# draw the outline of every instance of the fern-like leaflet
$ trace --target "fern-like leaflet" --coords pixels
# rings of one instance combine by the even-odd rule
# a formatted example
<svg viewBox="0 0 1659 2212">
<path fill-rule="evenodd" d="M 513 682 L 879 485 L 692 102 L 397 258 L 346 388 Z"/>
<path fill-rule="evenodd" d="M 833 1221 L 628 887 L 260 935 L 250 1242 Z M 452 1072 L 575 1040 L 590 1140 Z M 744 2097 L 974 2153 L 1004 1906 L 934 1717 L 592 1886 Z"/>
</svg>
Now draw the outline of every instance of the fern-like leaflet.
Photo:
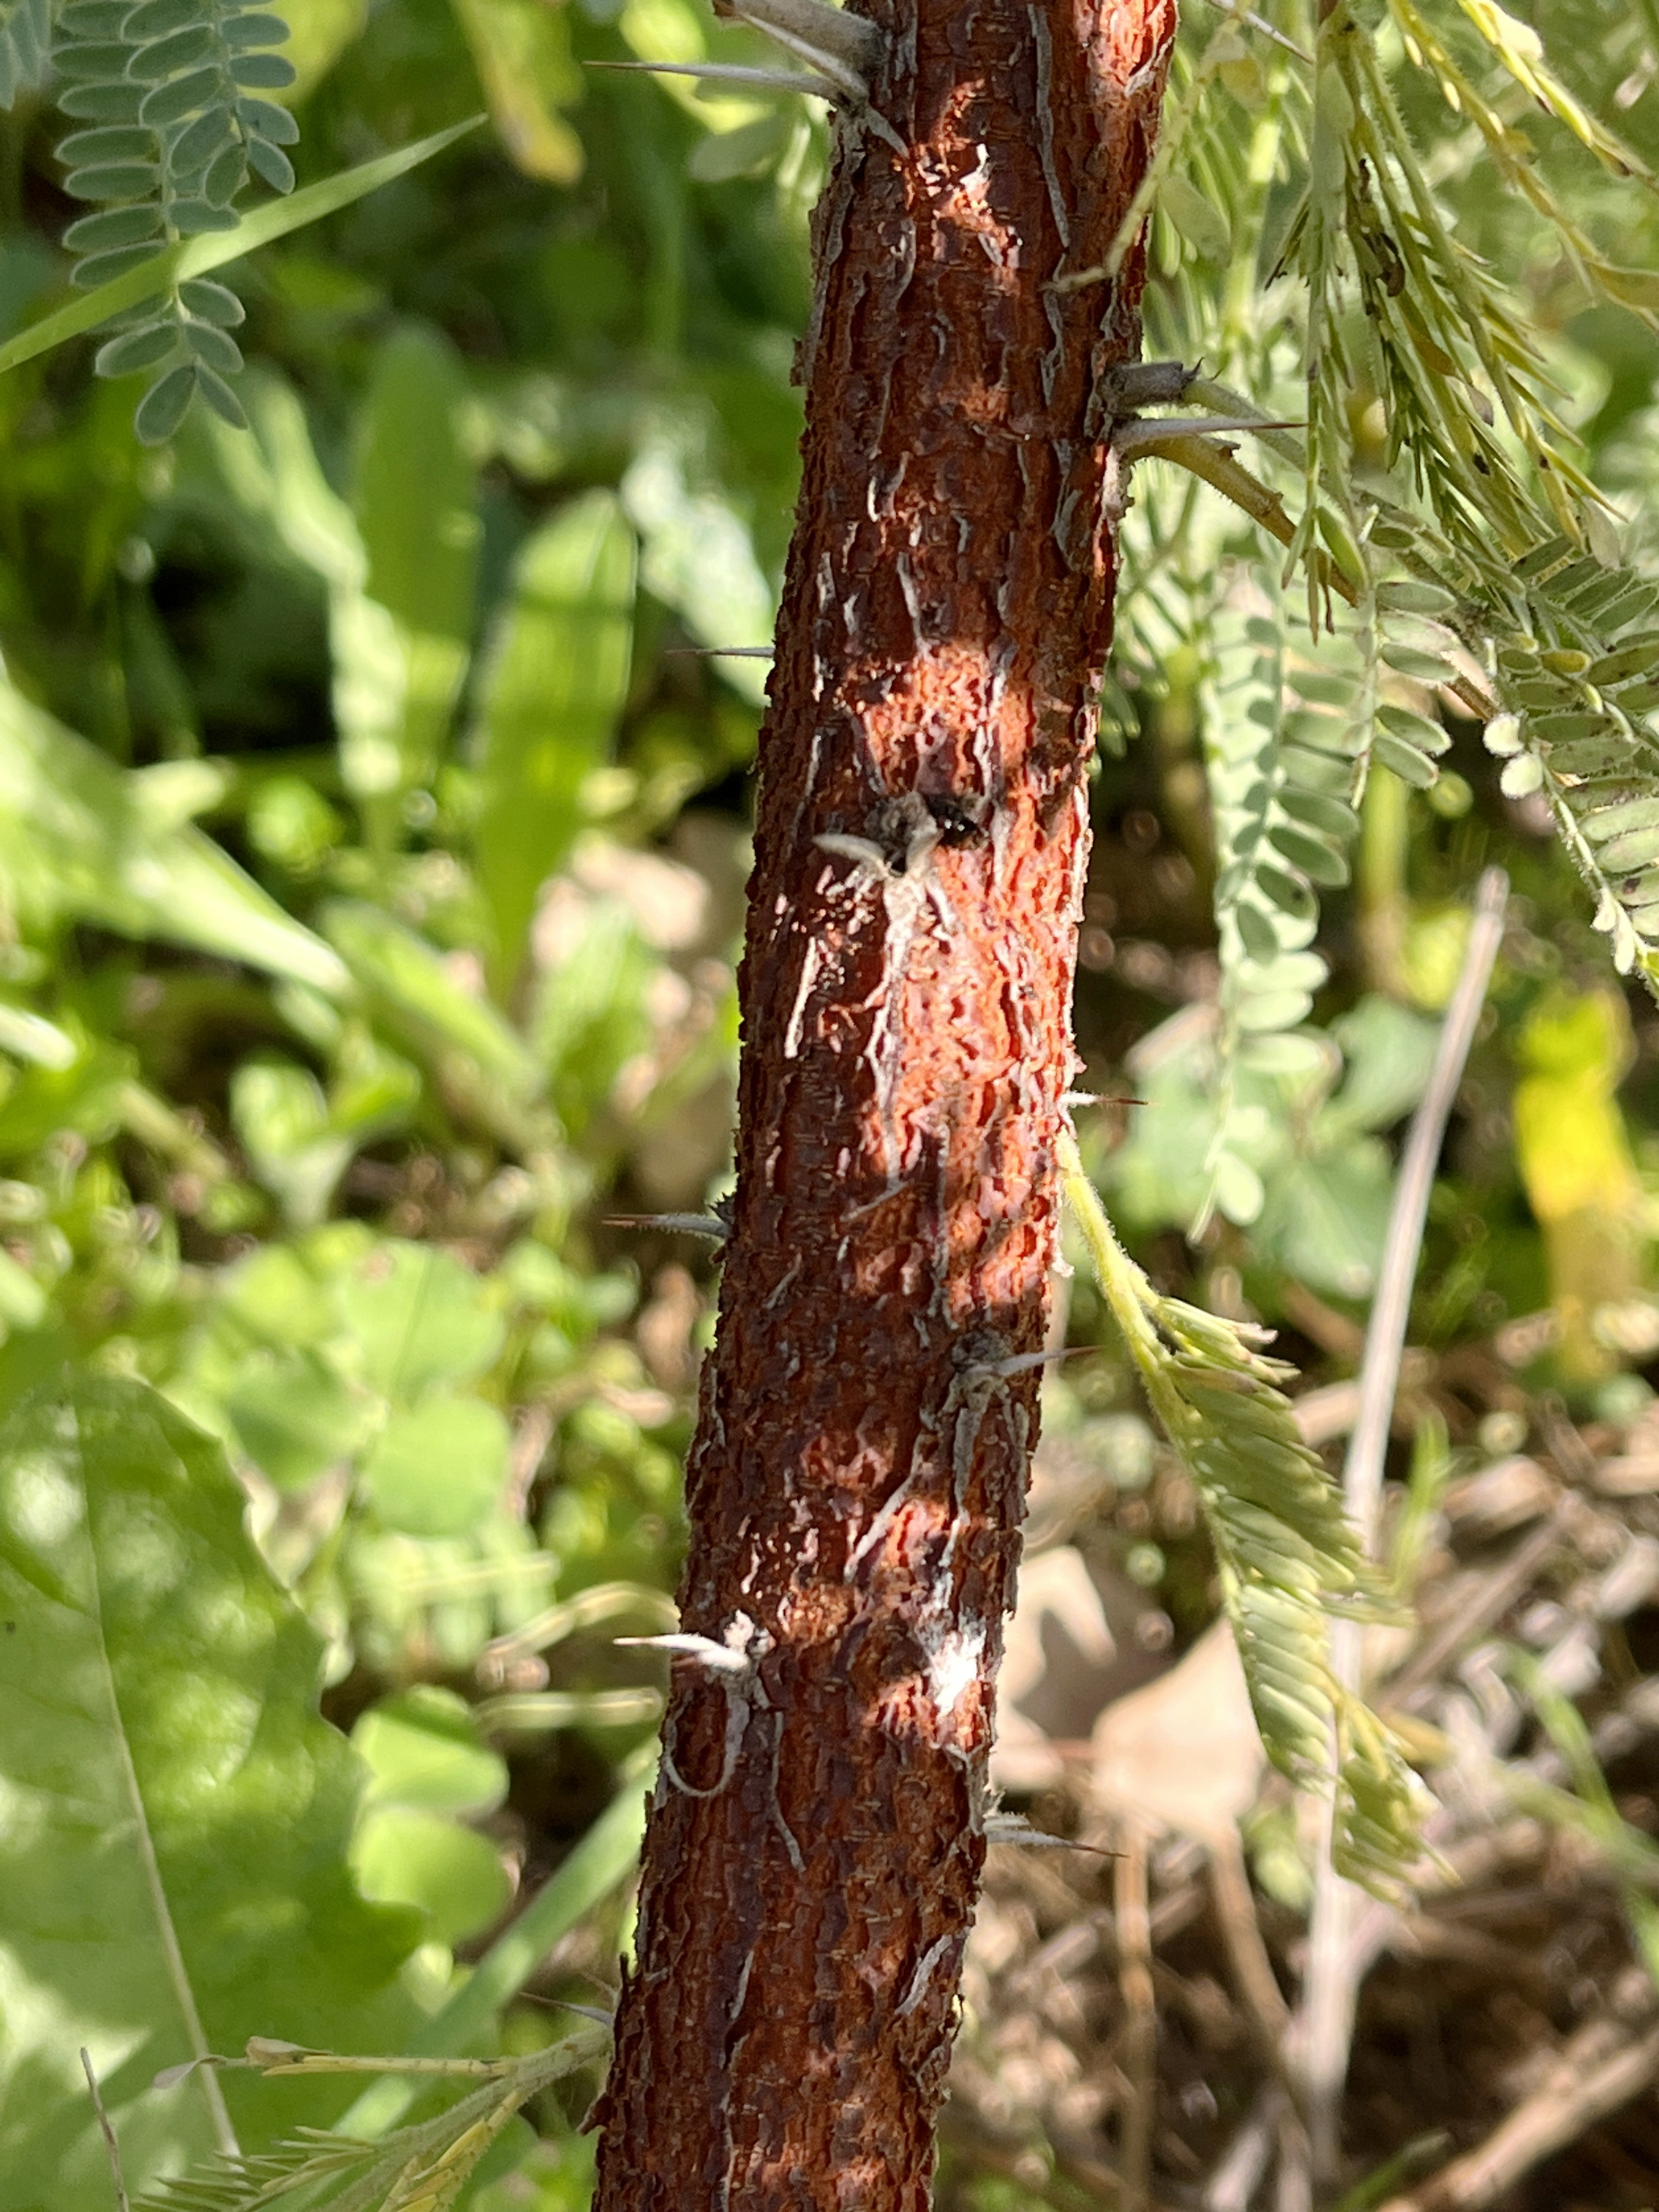
<svg viewBox="0 0 1659 2212">
<path fill-rule="evenodd" d="M 1383 1896 L 1401 1893 L 1419 1856 L 1424 1794 L 1384 1725 L 1334 1681 L 1328 1660 L 1329 1616 L 1375 1618 L 1391 1610 L 1384 1585 L 1364 1556 L 1334 1483 L 1297 1431 L 1291 1406 L 1280 1387 L 1293 1370 L 1264 1356 L 1240 1327 L 1157 1293 L 1121 1249 L 1072 1139 L 1065 1139 L 1059 1157 L 1066 1188 L 1108 1304 L 1139 1370 L 1152 1409 L 1194 1481 L 1215 1549 L 1223 1595 L 1263 1743 L 1275 1765 L 1301 1784 L 1319 1784 L 1329 1772 L 1333 1739 L 1337 1756 L 1333 1853 L 1339 1869 Z"/>
<path fill-rule="evenodd" d="M 70 226 L 64 244 L 79 257 L 71 281 L 92 289 L 179 240 L 237 226 L 234 204 L 252 171 L 278 192 L 292 190 L 295 172 L 282 149 L 298 136 L 292 117 L 263 94 L 293 82 L 293 66 L 272 50 L 289 35 L 279 15 L 222 0 L 72 0 L 60 13 L 53 61 L 65 82 L 58 105 L 78 125 L 59 147 L 68 193 L 100 206 Z M 244 319 L 240 302 L 225 285 L 198 277 L 174 285 L 100 347 L 94 366 L 103 377 L 146 373 L 151 380 L 134 419 L 139 439 L 152 445 L 169 438 L 198 395 L 228 423 L 245 428 L 246 416 L 228 380 L 242 368 L 241 351 L 229 331 Z"/>
<path fill-rule="evenodd" d="M 1609 935 L 1618 972 L 1638 973 L 1659 996 L 1659 749 L 1647 717 L 1659 702 L 1659 630 L 1651 626 L 1659 604 L 1659 585 L 1583 556 L 1569 538 L 1561 536 L 1544 543 L 1516 566 L 1516 628 L 1499 636 L 1494 658 L 1497 687 L 1505 711 L 1486 726 L 1487 749 L 1504 762 L 1500 785 L 1511 799 L 1540 792 L 1549 805 L 1566 847 L 1596 899 L 1595 927 Z"/>
<path fill-rule="evenodd" d="M 483 2080 L 485 2084 L 439 2114 L 373 2141 L 307 2129 L 264 2155 L 222 2156 L 184 2175 L 160 2181 L 139 2200 L 136 2212 L 256 2212 L 298 2196 L 313 2212 L 451 2212 L 490 2147 L 526 2100 L 603 2056 L 609 2041 L 609 2027 L 583 2026 L 530 2057 L 489 2061 L 349 2057 L 254 2039 L 245 2063 L 268 2075 L 410 2072 Z"/>
<path fill-rule="evenodd" d="M 1346 796 L 1352 775 L 1346 724 L 1316 709 L 1286 714 L 1287 651 L 1274 580 L 1261 572 L 1244 570 L 1237 577 L 1206 624 L 1211 659 L 1199 693 L 1207 780 L 1215 827 L 1217 874 L 1213 895 L 1220 969 L 1216 1056 L 1217 1123 L 1206 1164 L 1207 1195 L 1194 1234 L 1200 1232 L 1212 1206 L 1241 1224 L 1255 1220 L 1263 1202 L 1261 1183 L 1235 1141 L 1237 1077 L 1244 1063 L 1285 1074 L 1319 1051 L 1308 1039 L 1287 1045 L 1283 1035 L 1304 1021 L 1328 970 L 1312 945 L 1318 922 L 1317 885 L 1341 884 L 1348 873 L 1344 851 L 1354 823 Z M 1329 690 L 1329 679 L 1309 674 L 1315 690 Z"/>
</svg>

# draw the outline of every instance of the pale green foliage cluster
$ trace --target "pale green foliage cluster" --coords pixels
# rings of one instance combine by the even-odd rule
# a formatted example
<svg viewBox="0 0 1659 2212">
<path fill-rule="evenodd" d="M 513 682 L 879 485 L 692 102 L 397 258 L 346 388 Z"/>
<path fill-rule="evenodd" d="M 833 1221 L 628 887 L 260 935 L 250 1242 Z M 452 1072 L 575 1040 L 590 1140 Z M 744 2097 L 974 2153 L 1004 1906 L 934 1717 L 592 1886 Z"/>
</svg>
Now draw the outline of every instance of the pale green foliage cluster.
<svg viewBox="0 0 1659 2212">
<path fill-rule="evenodd" d="M 1251 560 L 1261 536 L 1194 483 L 1147 484 L 1129 526 L 1125 662 L 1152 682 L 1182 649 L 1197 666 L 1203 739 L 1217 828 L 1216 915 L 1223 971 L 1218 1119 L 1206 1206 L 1253 1218 L 1226 1127 L 1239 1058 L 1296 1057 L 1295 1035 L 1324 971 L 1312 949 L 1320 889 L 1345 883 L 1358 805 L 1374 763 L 1425 789 L 1450 741 L 1443 714 L 1488 722 L 1509 796 L 1541 790 L 1589 885 L 1620 969 L 1654 979 L 1659 903 L 1659 751 L 1649 721 L 1659 647 L 1647 574 L 1623 552 L 1618 520 L 1576 462 L 1547 349 L 1504 279 L 1460 237 L 1455 208 L 1475 144 L 1548 248 L 1563 255 L 1586 290 L 1654 322 L 1659 292 L 1650 273 L 1622 268 L 1547 180 L 1516 111 L 1543 109 L 1635 194 L 1652 190 L 1652 172 L 1560 82 L 1537 30 L 1485 0 L 1426 15 L 1413 0 L 1393 0 L 1380 12 L 1340 4 L 1316 26 L 1311 52 L 1292 56 L 1231 21 L 1197 27 L 1176 58 L 1176 94 L 1154 183 L 1164 283 L 1149 295 L 1149 331 L 1161 350 L 1216 368 L 1231 384 L 1198 386 L 1210 406 L 1260 416 L 1258 503 L 1306 593 L 1310 647 L 1291 648 L 1275 581 Z M 1425 148 L 1420 94 L 1425 81 L 1444 104 Z M 1277 19 L 1296 40 L 1311 30 L 1291 9 Z M 1306 413 L 1295 431 L 1269 418 Z"/>
<path fill-rule="evenodd" d="M 1336 1682 L 1329 1661 L 1330 1617 L 1386 1618 L 1389 1593 L 1361 1547 L 1323 1465 L 1301 1439 L 1284 1385 L 1295 1371 L 1252 1343 L 1250 1329 L 1158 1293 L 1124 1254 L 1070 1144 L 1060 1156 L 1067 1191 L 1099 1283 L 1161 1425 L 1194 1480 L 1215 1549 L 1223 1595 L 1263 1743 L 1274 1763 L 1304 1785 L 1320 1786 L 1336 1767 L 1333 1851 L 1339 1869 L 1383 1895 L 1401 1891 L 1417 1859 L 1423 1794 L 1389 1730 Z"/>
<path fill-rule="evenodd" d="M 273 50 L 289 37 L 286 21 L 266 9 L 205 0 L 71 0 L 56 12 L 51 58 L 59 108 L 72 125 L 58 149 L 67 193 L 96 209 L 70 225 L 64 242 L 78 258 L 72 282 L 91 291 L 185 240 L 237 228 L 234 203 L 252 173 L 281 194 L 293 190 L 295 172 L 283 148 L 298 137 L 289 112 L 262 94 L 293 83 L 293 66 Z M 135 419 L 140 441 L 155 445 L 171 437 L 196 396 L 229 423 L 245 428 L 246 416 L 227 380 L 242 368 L 242 353 L 229 331 L 244 319 L 240 303 L 227 286 L 203 277 L 173 280 L 100 348 L 95 371 L 112 379 L 142 373 L 150 379 Z M 33 0 L 20 0 L 0 33 L 0 105 L 40 77 L 41 15 Z"/>
</svg>

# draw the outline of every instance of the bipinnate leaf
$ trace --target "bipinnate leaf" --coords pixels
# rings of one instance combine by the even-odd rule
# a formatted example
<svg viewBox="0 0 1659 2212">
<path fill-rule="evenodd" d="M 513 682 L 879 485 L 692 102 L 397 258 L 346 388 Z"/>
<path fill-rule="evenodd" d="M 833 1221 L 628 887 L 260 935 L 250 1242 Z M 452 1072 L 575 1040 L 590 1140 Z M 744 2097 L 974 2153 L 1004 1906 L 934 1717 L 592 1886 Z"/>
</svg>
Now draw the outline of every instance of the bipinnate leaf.
<svg viewBox="0 0 1659 2212">
<path fill-rule="evenodd" d="M 1060 1146 L 1060 1170 L 1099 1282 L 1162 1426 L 1194 1482 L 1216 1553 L 1223 1606 L 1237 1642 L 1251 1705 L 1267 1756 L 1294 1780 L 1318 1787 L 1336 1766 L 1333 1855 L 1338 1870 L 1384 1896 L 1403 1893 L 1419 1854 L 1422 1792 L 1384 1725 L 1338 1684 L 1329 1663 L 1328 1621 L 1334 1613 L 1362 1619 L 1387 1616 L 1388 1594 L 1344 1510 L 1340 1495 L 1317 1457 L 1302 1441 L 1281 1385 L 1293 1370 L 1265 1357 L 1238 1326 L 1159 1294 L 1122 1252 L 1069 1136 Z"/>
<path fill-rule="evenodd" d="M 364 1903 L 346 1870 L 362 1768 L 315 1709 L 321 1643 L 264 1566 L 242 1529 L 243 1499 L 214 1443 L 145 1386 L 82 1373 L 21 1403 L 0 1428 L 0 1607 L 7 1689 L 0 1713 L 0 1802 L 3 1802 L 0 2162 L 8 2212 L 106 2212 L 110 2179 L 76 2054 L 87 2046 L 118 2134 L 130 2190 L 227 2146 L 232 2127 L 247 2148 L 338 2113 L 338 2086 L 264 2082 L 200 2066 L 167 2089 L 151 2089 L 156 2073 L 214 2052 L 236 2055 L 256 2033 L 346 2050 L 400 2048 L 415 2024 L 394 1977 L 420 1930 L 408 1913 Z"/>
</svg>

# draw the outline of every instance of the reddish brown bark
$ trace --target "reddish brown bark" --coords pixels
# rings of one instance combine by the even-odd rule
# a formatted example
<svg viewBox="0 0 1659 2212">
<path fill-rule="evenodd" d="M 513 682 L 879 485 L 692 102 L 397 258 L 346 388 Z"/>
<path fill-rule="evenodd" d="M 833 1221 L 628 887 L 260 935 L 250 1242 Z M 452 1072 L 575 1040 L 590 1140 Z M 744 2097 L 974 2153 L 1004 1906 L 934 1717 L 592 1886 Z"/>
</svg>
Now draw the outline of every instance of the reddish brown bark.
<svg viewBox="0 0 1659 2212">
<path fill-rule="evenodd" d="M 646 1850 L 637 1948 L 601 2110 L 599 2212 L 924 2206 L 960 1965 L 983 1861 L 983 1778 L 1036 1407 L 1036 1371 L 998 1368 L 1042 1346 L 1057 1244 L 1053 1146 L 1073 1068 L 1070 1012 L 1096 695 L 1110 636 L 1116 519 L 1097 378 L 1139 351 L 1139 253 L 1117 283 L 1056 292 L 1049 280 L 1103 259 L 1149 160 L 1174 20 L 1173 0 L 871 0 L 889 45 L 872 101 L 893 133 L 846 134 L 819 220 L 820 309 L 810 349 L 805 471 L 762 749 L 757 854 L 741 988 L 744 1028 L 734 1218 L 687 1486 L 691 1533 L 681 1626 L 725 1647 L 731 1667 L 678 1658 Z"/>
</svg>

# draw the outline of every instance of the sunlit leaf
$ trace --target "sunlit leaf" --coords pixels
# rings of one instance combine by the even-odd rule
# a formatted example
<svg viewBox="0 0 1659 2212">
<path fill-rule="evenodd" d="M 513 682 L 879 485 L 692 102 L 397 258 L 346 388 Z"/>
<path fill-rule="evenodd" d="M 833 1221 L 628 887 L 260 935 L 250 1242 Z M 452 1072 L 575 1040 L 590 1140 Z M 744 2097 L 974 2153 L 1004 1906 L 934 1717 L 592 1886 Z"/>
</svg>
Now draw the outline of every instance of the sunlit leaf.
<svg viewBox="0 0 1659 2212">
<path fill-rule="evenodd" d="M 256 2032 L 353 2049 L 398 2044 L 413 2023 L 391 1979 L 416 1934 L 407 1917 L 362 1904 L 343 1863 L 361 1777 L 344 1742 L 316 1717 L 319 1641 L 256 1558 L 241 1526 L 244 1500 L 211 1443 L 141 1385 L 86 1376 L 21 1407 L 0 1437 L 0 1552 L 9 1689 L 0 1724 L 0 1767 L 7 1801 L 4 2094 L 0 2148 L 9 2205 L 89 2208 L 107 2201 L 108 2172 L 76 2054 L 88 2046 L 118 2127 L 129 2186 L 210 2148 L 231 2115 L 254 2136 L 337 2112 L 340 2096 L 200 2070 L 167 2093 L 149 2092 L 156 2071 L 211 2051 L 235 2052 Z"/>
<path fill-rule="evenodd" d="M 580 824 L 581 783 L 608 754 L 629 684 L 636 543 L 613 496 L 595 492 L 572 502 L 526 542 L 514 566 L 512 594 L 489 653 L 479 688 L 475 746 L 483 799 L 473 840 L 479 879 L 495 926 L 494 974 L 499 993 L 516 976 L 538 887 L 565 859 Z"/>
</svg>

